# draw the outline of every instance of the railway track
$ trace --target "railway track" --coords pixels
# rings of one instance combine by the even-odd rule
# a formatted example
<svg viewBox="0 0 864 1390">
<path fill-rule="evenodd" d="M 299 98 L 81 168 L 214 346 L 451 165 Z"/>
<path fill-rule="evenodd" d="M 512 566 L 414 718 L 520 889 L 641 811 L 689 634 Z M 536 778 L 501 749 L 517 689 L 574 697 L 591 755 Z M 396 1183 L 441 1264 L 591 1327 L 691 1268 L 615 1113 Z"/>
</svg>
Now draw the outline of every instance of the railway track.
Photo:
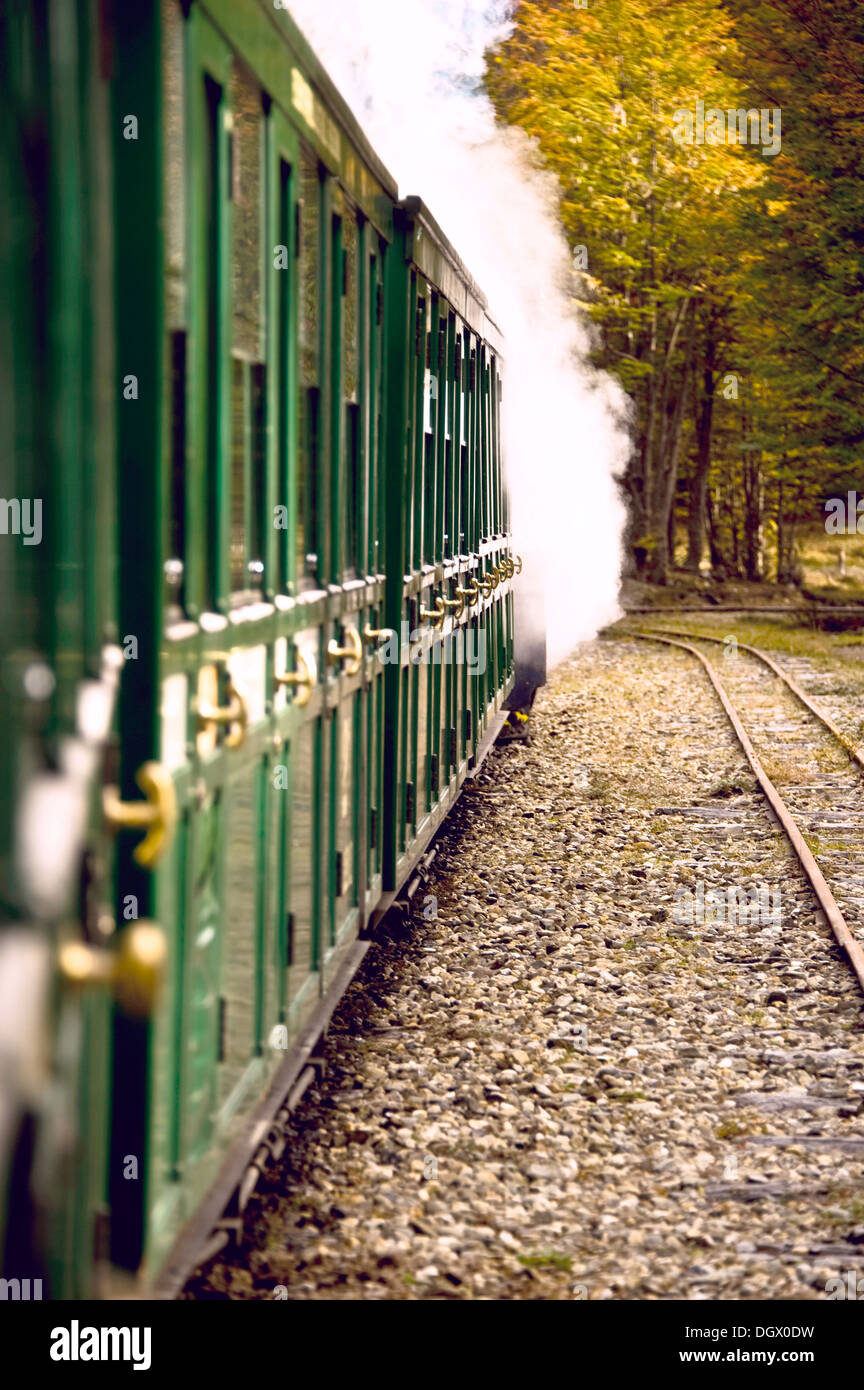
<svg viewBox="0 0 864 1390">
<path fill-rule="evenodd" d="M 701 663 L 724 709 L 753 772 L 801 864 L 843 954 L 864 993 L 864 792 L 862 788 L 863 752 L 772 657 L 748 644 L 668 629 L 644 629 L 630 635 L 683 650 Z M 724 648 L 723 677 L 699 645 Z"/>
<path fill-rule="evenodd" d="M 625 640 L 620 631 L 559 668 L 538 704 L 533 744 L 501 749 L 444 837 L 427 886 L 437 909 L 370 959 L 369 985 L 346 999 L 327 1040 L 327 1080 L 311 1088 L 289 1135 L 287 1164 L 270 1172 L 253 1201 L 245 1240 L 195 1273 L 184 1298 L 322 1299 L 820 1299 L 832 1280 L 863 1272 L 860 1203 L 864 1170 L 864 1042 L 860 990 L 813 899 L 811 886 L 757 785 L 696 660 L 670 646 Z M 740 651 L 733 693 L 758 756 L 811 833 L 778 762 L 780 733 L 762 734 L 750 702 L 736 689 L 747 673 L 768 709 L 766 724 L 806 720 L 804 745 L 792 743 L 799 770 L 822 758 L 815 807 L 840 794 L 836 771 L 855 784 L 858 768 L 797 700 L 768 668 Z M 816 856 L 853 935 L 860 928 L 828 862 Z M 844 713 L 835 675 L 827 712 L 849 734 L 855 729 Z"/>
</svg>

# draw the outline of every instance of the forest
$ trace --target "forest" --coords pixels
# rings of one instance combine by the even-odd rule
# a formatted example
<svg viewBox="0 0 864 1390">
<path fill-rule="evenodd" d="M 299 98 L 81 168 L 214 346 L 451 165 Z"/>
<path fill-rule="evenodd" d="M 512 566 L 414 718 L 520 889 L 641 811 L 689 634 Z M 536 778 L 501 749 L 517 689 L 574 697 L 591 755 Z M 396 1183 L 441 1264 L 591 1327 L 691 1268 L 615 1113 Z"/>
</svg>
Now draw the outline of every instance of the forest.
<svg viewBox="0 0 864 1390">
<path fill-rule="evenodd" d="M 633 402 L 633 451 L 622 483 L 628 504 L 627 564 L 630 574 L 663 585 L 675 570 L 732 579 L 801 584 L 801 537 L 864 483 L 858 462 L 864 433 L 864 8 L 851 0 L 521 0 L 511 36 L 490 53 L 484 82 L 500 121 L 519 126 L 534 139 L 538 159 L 558 177 L 561 217 L 573 257 L 573 297 L 595 323 L 595 361 L 620 379 Z"/>
</svg>

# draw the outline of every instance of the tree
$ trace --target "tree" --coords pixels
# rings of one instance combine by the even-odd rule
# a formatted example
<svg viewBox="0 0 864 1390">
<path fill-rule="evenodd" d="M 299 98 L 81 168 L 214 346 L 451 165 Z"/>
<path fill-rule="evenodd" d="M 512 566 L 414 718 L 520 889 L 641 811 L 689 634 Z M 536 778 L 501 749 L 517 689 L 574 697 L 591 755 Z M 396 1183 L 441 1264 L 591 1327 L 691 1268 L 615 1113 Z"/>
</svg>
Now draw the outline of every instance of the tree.
<svg viewBox="0 0 864 1390">
<path fill-rule="evenodd" d="M 563 226 L 579 254 L 576 298 L 601 328 L 598 363 L 616 372 L 635 403 L 635 443 L 626 478 L 633 566 L 662 583 L 671 562 L 677 492 L 686 490 L 687 568 L 700 568 L 706 539 L 713 570 L 755 578 L 766 574 L 765 539 L 776 547 L 776 576 L 795 579 L 795 527 L 820 498 L 860 482 L 855 471 L 864 432 L 864 96 L 864 8 L 848 0 L 673 0 L 607 0 L 583 10 L 566 0 L 521 0 L 511 37 L 488 56 L 487 85 L 500 120 L 517 123 L 536 138 L 541 157 L 559 177 Z M 698 102 L 703 102 L 704 144 L 696 138 Z"/>
<path fill-rule="evenodd" d="M 625 482 L 630 508 L 630 542 L 634 565 L 649 578 L 663 583 L 670 563 L 669 526 L 694 376 L 694 355 L 705 338 L 704 306 L 723 302 L 731 270 L 729 252 L 741 194 L 756 186 L 765 173 L 734 143 L 687 143 L 680 130 L 682 110 L 696 113 L 698 101 L 733 106 L 731 80 L 720 59 L 733 66 L 732 20 L 719 3 L 696 4 L 691 0 L 609 0 L 592 10 L 577 9 L 567 0 L 522 0 L 512 36 L 490 55 L 486 82 L 500 118 L 520 125 L 537 139 L 543 159 L 557 173 L 562 189 L 561 216 L 572 245 L 588 247 L 590 276 L 584 305 L 603 330 L 598 362 L 616 371 L 636 405 L 636 438 Z M 710 453 L 709 407 L 696 486 L 705 489 Z"/>
</svg>

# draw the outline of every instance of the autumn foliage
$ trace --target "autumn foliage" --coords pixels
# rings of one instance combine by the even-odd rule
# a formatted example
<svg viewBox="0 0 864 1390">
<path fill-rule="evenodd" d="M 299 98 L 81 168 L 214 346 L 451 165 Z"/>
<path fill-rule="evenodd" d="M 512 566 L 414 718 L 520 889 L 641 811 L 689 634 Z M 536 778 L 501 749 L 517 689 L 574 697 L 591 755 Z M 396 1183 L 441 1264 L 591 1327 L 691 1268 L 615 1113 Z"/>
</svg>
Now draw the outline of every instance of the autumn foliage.
<svg viewBox="0 0 864 1390">
<path fill-rule="evenodd" d="M 725 0 L 520 0 L 511 37 L 489 55 L 486 83 L 499 118 L 535 136 L 538 158 L 556 173 L 561 187 L 561 218 L 573 252 L 573 295 L 598 324 L 597 361 L 618 375 L 634 401 L 634 448 L 624 483 L 629 502 L 631 566 L 647 578 L 663 583 L 676 559 L 694 570 L 709 560 L 714 574 L 796 579 L 796 528 L 834 492 L 862 484 L 858 460 L 864 429 L 864 7 L 852 0 Z"/>
</svg>

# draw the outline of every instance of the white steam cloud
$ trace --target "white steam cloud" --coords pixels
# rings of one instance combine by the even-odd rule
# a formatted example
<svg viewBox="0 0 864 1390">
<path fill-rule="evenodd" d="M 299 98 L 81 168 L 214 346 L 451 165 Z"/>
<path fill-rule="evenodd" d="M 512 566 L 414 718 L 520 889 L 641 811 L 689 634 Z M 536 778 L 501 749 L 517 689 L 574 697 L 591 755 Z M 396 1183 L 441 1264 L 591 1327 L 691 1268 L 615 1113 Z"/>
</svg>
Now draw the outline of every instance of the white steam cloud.
<svg viewBox="0 0 864 1390">
<path fill-rule="evenodd" d="M 623 470 L 630 448 L 627 400 L 616 381 L 587 363 L 592 331 L 569 297 L 573 281 L 568 248 L 557 216 L 558 190 L 554 177 L 541 169 L 534 145 L 520 130 L 496 125 L 491 103 L 479 89 L 486 49 L 509 32 L 512 4 L 497 0 L 288 0 L 288 6 L 405 194 L 419 193 L 488 297 L 490 312 L 505 336 L 504 437 L 516 549 L 545 571 L 547 646 L 550 667 L 565 658 L 577 643 L 617 616 L 624 508 L 613 478 Z"/>
</svg>

